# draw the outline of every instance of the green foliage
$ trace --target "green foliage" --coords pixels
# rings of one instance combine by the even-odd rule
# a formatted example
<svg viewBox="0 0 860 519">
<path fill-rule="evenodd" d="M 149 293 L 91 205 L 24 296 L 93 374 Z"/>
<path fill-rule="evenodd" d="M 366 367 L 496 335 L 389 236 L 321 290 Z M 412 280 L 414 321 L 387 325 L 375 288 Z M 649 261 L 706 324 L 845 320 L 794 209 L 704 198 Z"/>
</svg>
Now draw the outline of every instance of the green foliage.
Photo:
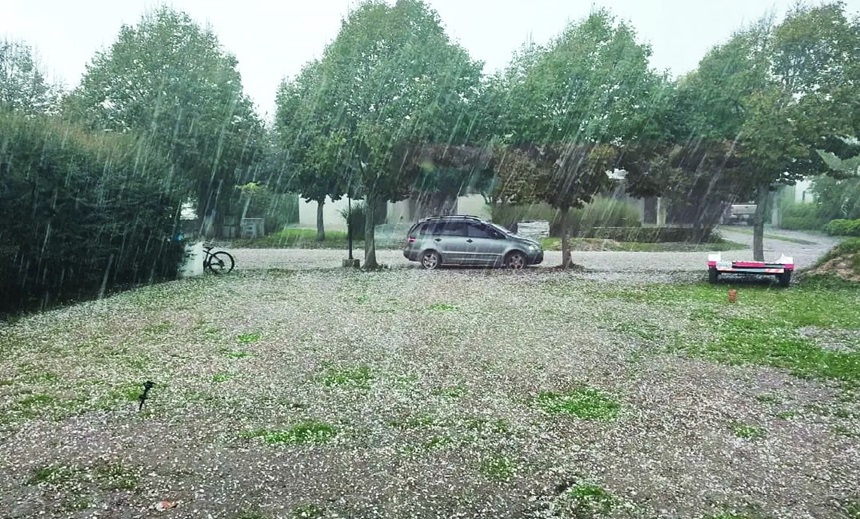
<svg viewBox="0 0 860 519">
<path fill-rule="evenodd" d="M 622 242 L 655 243 L 678 243 L 682 242 L 697 243 L 706 243 L 710 241 L 711 230 L 685 227 L 597 227 L 583 230 L 579 235 L 585 238 L 592 238 L 609 239 Z"/>
<path fill-rule="evenodd" d="M 825 221 L 836 219 L 847 219 L 851 220 L 860 219 L 860 178 L 840 180 L 823 176 L 814 179 L 812 189 L 819 216 Z"/>
<path fill-rule="evenodd" d="M 780 224 L 780 228 L 791 230 L 821 231 L 825 224 L 820 217 L 816 205 L 801 203 L 789 202 L 782 205 L 782 214 Z"/>
<path fill-rule="evenodd" d="M 4 296 L 0 302 L 0 311 L 33 306 L 44 306 L 68 299 L 91 297 L 119 287 L 174 278 L 184 254 L 184 246 L 172 240 L 181 199 L 169 182 L 170 168 L 153 148 L 130 136 L 95 135 L 53 119 L 0 114 L 0 221 L 5 222 L 0 237 L 0 283 Z"/>
<path fill-rule="evenodd" d="M 291 193 L 276 193 L 268 186 L 253 181 L 243 185 L 235 187 L 233 200 L 230 204 L 229 212 L 233 214 L 238 218 L 265 218 L 265 225 L 267 233 L 279 230 L 289 224 L 298 223 L 299 219 L 299 200 L 298 195 Z"/>
<path fill-rule="evenodd" d="M 639 210 L 634 203 L 603 197 L 597 197 L 590 203 L 581 208 L 570 210 L 570 232 L 572 236 L 582 235 L 590 229 L 597 227 L 641 227 Z M 550 236 L 561 237 L 561 225 L 559 211 L 544 203 L 517 206 L 505 203 L 494 203 L 489 205 L 491 220 L 509 229 L 516 230 L 516 222 L 534 220 L 544 220 L 550 222 Z"/>
<path fill-rule="evenodd" d="M 338 125 L 337 114 L 327 98 L 330 92 L 322 65 L 319 61 L 310 61 L 294 80 L 282 82 L 276 98 L 277 110 L 275 121 L 275 133 L 283 160 L 283 167 L 292 172 L 288 185 L 306 199 L 318 202 L 325 202 L 327 196 L 336 201 L 351 188 L 350 184 L 349 155 L 347 151 L 347 135 Z"/>
<path fill-rule="evenodd" d="M 137 132 L 149 143 L 155 144 L 175 167 L 174 174 L 166 180 L 179 186 L 186 195 L 196 197 L 199 216 L 204 216 L 230 202 L 230 187 L 254 180 L 267 149 L 262 123 L 254 112 L 252 101 L 244 94 L 235 57 L 223 51 L 213 30 L 202 28 L 187 15 L 165 6 L 146 13 L 135 26 L 123 25 L 115 42 L 107 50 L 96 53 L 88 67 L 80 84 L 66 100 L 65 113 L 96 131 Z"/>
<path fill-rule="evenodd" d="M 352 202 L 350 208 L 345 208 L 340 211 L 342 217 L 348 226 L 352 225 L 352 239 L 355 241 L 363 241 L 365 238 L 365 233 L 367 214 L 366 208 L 364 202 Z"/>
<path fill-rule="evenodd" d="M 50 111 L 57 105 L 57 93 L 55 88 L 48 84 L 43 74 L 38 68 L 32 49 L 26 43 L 3 38 L 0 41 L 0 112 L 10 112 L 21 115 L 29 115 L 44 114 Z"/>
<path fill-rule="evenodd" d="M 579 387 L 565 393 L 543 392 L 538 395 L 536 403 L 539 407 L 552 414 L 566 414 L 575 416 L 582 419 L 595 420 L 608 420 L 616 417 L 620 409 L 620 404 L 607 394 L 592 388 Z"/>
<path fill-rule="evenodd" d="M 488 457 L 481 462 L 480 469 L 485 475 L 492 479 L 500 481 L 509 481 L 515 472 L 515 466 L 510 458 L 502 456 L 493 455 Z"/>
<path fill-rule="evenodd" d="M 337 429 L 328 424 L 315 421 L 309 421 L 300 423 L 288 429 L 282 430 L 260 430 L 252 431 L 242 435 L 246 438 L 262 438 L 267 444 L 274 445 L 287 445 L 320 444 L 326 443 L 334 438 L 337 434 Z"/>
<path fill-rule="evenodd" d="M 326 49 L 320 64 L 325 92 L 322 98 L 331 111 L 337 114 L 334 134 L 349 137 L 347 145 L 336 148 L 347 154 L 345 162 L 354 173 L 354 182 L 360 185 L 369 208 L 376 208 L 379 202 L 400 200 L 409 194 L 420 172 L 420 166 L 412 155 L 416 146 L 429 142 L 451 142 L 465 139 L 469 126 L 464 117 L 468 103 L 477 100 L 482 66 L 470 59 L 467 52 L 448 38 L 436 13 L 418 0 L 400 0 L 393 6 L 377 1 L 365 2 L 350 12 L 336 38 Z M 367 218 L 365 240 L 365 268 L 377 268 L 372 209 Z"/>
<path fill-rule="evenodd" d="M 639 290 L 635 289 L 616 294 L 621 298 L 651 304 L 669 305 L 689 314 L 692 321 L 698 324 L 690 330 L 708 328 L 708 337 L 689 336 L 683 340 L 683 347 L 686 351 L 722 362 L 734 364 L 754 364 L 783 368 L 800 377 L 830 379 L 851 387 L 860 384 L 860 353 L 824 349 L 797 331 L 805 327 L 856 329 L 860 326 L 855 314 L 860 298 L 855 287 L 822 287 L 814 285 L 794 288 L 789 291 L 775 291 L 749 285 L 733 287 L 739 290 L 738 300 L 731 315 L 721 312 L 715 313 L 726 300 L 726 286 L 717 287 L 705 284 L 668 287 L 650 287 Z"/>
<path fill-rule="evenodd" d="M 618 504 L 618 500 L 611 494 L 599 485 L 584 483 L 575 486 L 567 491 L 561 498 L 562 503 L 574 510 L 576 517 L 585 516 L 594 516 L 598 514 L 609 514 Z"/>
<path fill-rule="evenodd" d="M 853 220 L 837 219 L 829 222 L 824 229 L 826 233 L 832 236 L 845 236 L 860 237 L 860 219 Z"/>
<path fill-rule="evenodd" d="M 374 377 L 368 366 L 358 366 L 360 367 L 349 369 L 343 369 L 329 368 L 322 380 L 323 385 L 330 387 L 336 386 L 341 387 L 361 389 L 369 389 Z"/>
<path fill-rule="evenodd" d="M 763 438 L 765 435 L 765 430 L 759 427 L 742 424 L 732 424 L 731 428 L 733 433 L 740 438 L 753 440 Z"/>
<path fill-rule="evenodd" d="M 498 118 L 496 133 L 506 148 L 497 151 L 497 182 L 492 196 L 498 201 L 520 204 L 543 202 L 559 210 L 559 233 L 562 237 L 563 266 L 569 265 L 570 252 L 567 240 L 570 219 L 568 210 L 589 204 L 595 195 L 610 185 L 608 173 L 617 163 L 619 147 L 646 139 L 655 131 L 656 109 L 662 99 L 664 81 L 649 68 L 650 47 L 638 42 L 634 30 L 627 23 L 616 20 L 607 10 L 595 10 L 586 19 L 570 24 L 561 35 L 545 47 L 526 46 L 505 73 L 490 83 L 488 98 L 500 107 L 494 115 Z"/>
</svg>

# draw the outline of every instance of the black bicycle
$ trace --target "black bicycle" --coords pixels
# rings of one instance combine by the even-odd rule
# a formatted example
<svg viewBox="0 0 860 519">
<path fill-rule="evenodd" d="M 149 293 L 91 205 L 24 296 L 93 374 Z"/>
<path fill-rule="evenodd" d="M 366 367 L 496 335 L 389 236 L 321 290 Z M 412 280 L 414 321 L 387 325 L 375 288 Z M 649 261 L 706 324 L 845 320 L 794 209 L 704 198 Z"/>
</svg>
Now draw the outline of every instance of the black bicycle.
<svg viewBox="0 0 860 519">
<path fill-rule="evenodd" d="M 233 257 L 225 251 L 220 251 L 213 253 L 211 251 L 214 247 L 211 245 L 204 245 L 203 249 L 205 254 L 203 262 L 204 269 L 207 269 L 213 273 L 217 274 L 228 273 L 232 271 L 235 263 Z"/>
</svg>

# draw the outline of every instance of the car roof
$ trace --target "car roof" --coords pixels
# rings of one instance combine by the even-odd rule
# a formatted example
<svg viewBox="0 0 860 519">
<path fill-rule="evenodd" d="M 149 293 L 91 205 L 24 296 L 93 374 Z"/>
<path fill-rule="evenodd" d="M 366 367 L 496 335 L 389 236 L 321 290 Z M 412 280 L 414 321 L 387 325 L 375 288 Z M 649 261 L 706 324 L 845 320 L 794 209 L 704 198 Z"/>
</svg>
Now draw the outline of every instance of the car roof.
<svg viewBox="0 0 860 519">
<path fill-rule="evenodd" d="M 483 220 L 475 216 L 467 215 L 445 215 L 443 216 L 436 216 L 428 217 L 418 220 L 417 224 L 418 223 L 422 223 L 434 221 L 455 220 L 459 220 L 474 221 L 483 223 L 487 223 Z"/>
</svg>

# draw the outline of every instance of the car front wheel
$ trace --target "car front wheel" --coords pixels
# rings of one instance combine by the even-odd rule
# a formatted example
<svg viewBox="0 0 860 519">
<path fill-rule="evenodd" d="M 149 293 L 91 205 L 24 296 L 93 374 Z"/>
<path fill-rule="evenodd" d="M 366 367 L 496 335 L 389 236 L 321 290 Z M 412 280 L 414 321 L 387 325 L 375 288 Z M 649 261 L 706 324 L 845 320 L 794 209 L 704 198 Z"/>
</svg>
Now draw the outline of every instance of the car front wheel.
<svg viewBox="0 0 860 519">
<path fill-rule="evenodd" d="M 525 268 L 527 263 L 525 255 L 522 252 L 516 251 L 510 253 L 506 258 L 505 262 L 505 266 L 510 269 L 515 270 L 520 270 Z"/>
<path fill-rule="evenodd" d="M 430 250 L 422 253 L 421 260 L 421 264 L 424 269 L 430 270 L 434 270 L 438 268 L 441 264 L 441 256 L 435 251 Z"/>
</svg>

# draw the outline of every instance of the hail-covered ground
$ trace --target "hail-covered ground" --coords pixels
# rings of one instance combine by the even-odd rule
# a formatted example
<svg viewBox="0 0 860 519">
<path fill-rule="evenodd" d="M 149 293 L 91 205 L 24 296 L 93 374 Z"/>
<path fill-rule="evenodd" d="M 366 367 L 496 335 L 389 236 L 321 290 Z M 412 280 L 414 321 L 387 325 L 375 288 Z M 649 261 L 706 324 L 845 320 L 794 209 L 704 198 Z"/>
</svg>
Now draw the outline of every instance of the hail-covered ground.
<svg viewBox="0 0 860 519">
<path fill-rule="evenodd" d="M 860 510 L 860 416 L 853 387 L 860 338 L 849 316 L 804 323 L 795 338 L 791 317 L 778 313 L 779 333 L 754 327 L 771 297 L 786 309 L 793 289 L 742 288 L 737 305 L 728 304 L 724 288 L 684 282 L 654 284 L 638 275 L 626 279 L 536 270 L 528 272 L 397 269 L 373 273 L 336 270 L 238 272 L 169 283 L 23 318 L 0 329 L 0 517 L 114 518 L 461 517 L 856 517 Z M 759 342 L 773 339 L 775 348 L 808 347 L 831 368 L 760 358 L 761 344 L 747 344 L 733 335 L 746 333 Z M 147 379 L 155 383 L 140 412 L 138 398 Z M 860 302 L 860 297 L 840 291 L 841 302 Z M 828 304 L 813 293 L 804 300 Z"/>
</svg>

